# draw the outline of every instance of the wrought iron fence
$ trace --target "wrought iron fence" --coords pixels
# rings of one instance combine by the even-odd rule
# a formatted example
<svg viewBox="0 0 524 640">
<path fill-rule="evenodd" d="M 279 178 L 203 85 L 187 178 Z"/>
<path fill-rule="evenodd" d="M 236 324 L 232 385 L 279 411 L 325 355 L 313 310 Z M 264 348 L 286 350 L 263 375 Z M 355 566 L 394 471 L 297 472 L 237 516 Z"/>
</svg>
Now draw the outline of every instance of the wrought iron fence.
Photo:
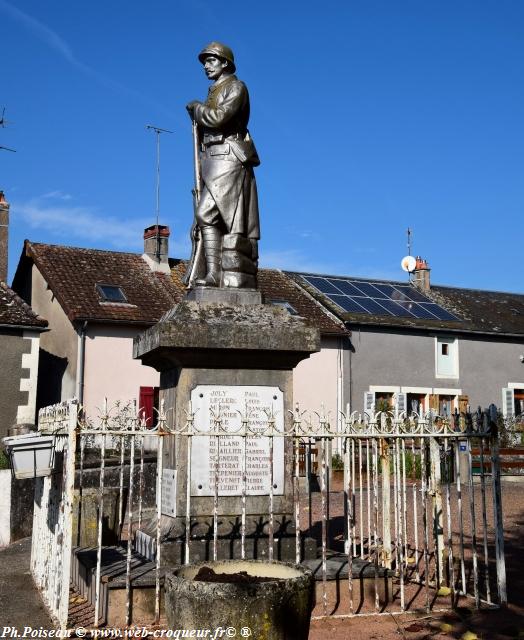
<svg viewBox="0 0 524 640">
<path fill-rule="evenodd" d="M 38 429 L 56 435 L 57 468 L 53 477 L 36 480 L 32 572 L 48 606 L 63 628 L 67 625 L 67 604 L 70 578 L 93 605 L 92 621 L 95 627 L 108 619 L 108 581 L 119 575 L 126 594 L 125 623 L 131 623 L 134 591 L 147 573 L 154 588 L 155 621 L 160 618 L 164 544 L 169 536 L 179 541 L 183 563 L 191 562 L 196 542 L 205 541 L 211 559 L 219 559 L 224 551 L 222 523 L 224 496 L 223 479 L 235 476 L 239 526 L 231 534 L 242 558 L 252 553 L 249 500 L 255 495 L 266 504 L 257 553 L 272 561 L 283 538 L 280 499 L 287 496 L 293 525 L 291 536 L 295 562 L 304 561 L 305 539 L 319 552 L 305 562 L 317 573 L 320 601 L 316 615 L 332 613 L 330 572 L 336 571 L 338 582 L 346 583 L 345 597 L 337 605 L 337 614 L 352 615 L 414 608 L 417 596 L 428 610 L 444 596 L 453 607 L 461 596 L 472 596 L 477 607 L 507 603 L 497 414 L 483 412 L 450 418 L 399 414 L 343 415 L 335 427 L 325 412 L 305 413 L 298 408 L 284 421 L 268 408 L 263 421 L 252 421 L 248 408 L 233 421 L 219 412 L 211 413 L 204 430 L 197 425 L 190 405 L 183 425 L 174 424 L 173 412 L 161 405 L 155 429 L 150 429 L 134 404 L 103 407 L 96 420 L 85 419 L 74 401 L 41 410 Z M 198 494 L 191 481 L 196 475 L 194 453 L 204 440 L 212 448 L 207 471 L 210 527 L 206 532 L 196 527 Z M 246 458 L 255 443 L 261 454 L 263 485 L 254 491 Z M 170 477 L 164 461 L 165 438 L 175 447 L 178 478 Z M 336 487 L 330 460 L 334 447 L 342 452 L 343 476 Z M 168 516 L 165 482 L 176 488 L 179 511 Z M 227 463 L 222 453 L 235 437 L 237 453 Z M 277 459 L 285 461 L 284 488 L 276 478 Z M 90 519 L 97 536 L 84 540 Z M 310 456 L 312 448 L 317 451 L 317 467 L 314 471 Z M 146 443 L 153 438 L 156 442 L 149 459 Z M 365 590 L 371 594 L 371 607 L 364 599 Z M 115 526 L 107 524 L 111 509 Z M 179 529 L 165 524 L 177 520 Z"/>
</svg>

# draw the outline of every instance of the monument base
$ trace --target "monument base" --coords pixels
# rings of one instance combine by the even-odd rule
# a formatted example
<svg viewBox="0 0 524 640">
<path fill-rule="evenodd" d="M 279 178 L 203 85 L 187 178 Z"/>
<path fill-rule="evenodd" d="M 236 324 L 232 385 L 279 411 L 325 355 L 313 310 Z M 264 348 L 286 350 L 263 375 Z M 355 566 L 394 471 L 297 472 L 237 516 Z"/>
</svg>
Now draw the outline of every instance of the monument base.
<svg viewBox="0 0 524 640">
<path fill-rule="evenodd" d="M 134 346 L 134 357 L 161 372 L 160 396 L 167 411 L 169 430 L 179 434 L 165 437 L 163 467 L 176 478 L 174 490 L 165 500 L 164 520 L 171 523 L 167 528 L 163 526 L 163 540 L 173 540 L 177 560 L 186 525 L 187 500 L 190 500 L 191 530 L 194 537 L 207 537 L 215 513 L 219 518 L 220 549 L 224 554 L 230 547 L 236 555 L 240 542 L 239 518 L 245 513 L 246 557 L 257 557 L 258 549 L 267 549 L 268 542 L 247 541 L 254 532 L 267 536 L 270 484 L 273 483 L 273 514 L 287 526 L 282 529 L 280 547 L 288 545 L 294 560 L 294 532 L 287 524 L 293 522 L 293 442 L 290 436 L 277 435 L 272 438 L 273 473 L 269 464 L 269 438 L 263 435 L 273 414 L 275 432 L 292 434 L 292 395 L 293 367 L 320 348 L 319 331 L 280 307 L 262 303 L 260 291 L 202 287 L 194 289 L 156 325 L 137 337 Z M 191 451 L 188 455 L 187 416 L 191 415 Z M 204 560 L 207 539 L 201 548 L 196 543 L 195 552 Z M 218 500 L 215 504 L 215 479 L 218 471 Z M 247 478 L 243 487 L 242 464 Z M 278 530 L 275 519 L 275 539 Z M 286 554 L 278 559 L 290 559 Z"/>
</svg>

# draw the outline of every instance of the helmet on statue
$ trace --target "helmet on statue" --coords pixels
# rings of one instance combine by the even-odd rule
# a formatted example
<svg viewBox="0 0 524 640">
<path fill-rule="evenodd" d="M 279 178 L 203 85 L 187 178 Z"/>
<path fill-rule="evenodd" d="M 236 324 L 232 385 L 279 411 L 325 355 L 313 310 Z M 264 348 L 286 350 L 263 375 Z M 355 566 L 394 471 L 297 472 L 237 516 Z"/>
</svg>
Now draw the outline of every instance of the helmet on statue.
<svg viewBox="0 0 524 640">
<path fill-rule="evenodd" d="M 229 64 L 231 71 L 234 72 L 236 68 L 234 61 L 234 55 L 232 50 L 228 46 L 218 42 L 214 41 L 209 44 L 199 53 L 198 58 L 203 65 L 206 57 L 211 56 L 215 56 L 222 59 L 226 60 Z"/>
</svg>

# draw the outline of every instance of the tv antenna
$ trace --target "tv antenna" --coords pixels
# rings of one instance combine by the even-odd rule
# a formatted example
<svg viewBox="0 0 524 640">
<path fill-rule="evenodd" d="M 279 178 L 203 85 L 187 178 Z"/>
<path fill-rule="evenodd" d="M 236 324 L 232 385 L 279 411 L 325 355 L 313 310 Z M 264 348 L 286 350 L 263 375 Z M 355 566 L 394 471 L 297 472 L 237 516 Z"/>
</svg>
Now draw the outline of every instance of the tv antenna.
<svg viewBox="0 0 524 640">
<path fill-rule="evenodd" d="M 407 233 L 407 239 L 408 255 L 403 258 L 401 262 L 401 268 L 409 274 L 409 279 L 411 282 L 411 273 L 415 270 L 416 266 L 416 262 L 415 258 L 411 254 L 411 250 L 412 248 L 411 243 L 412 231 L 408 226 Z"/>
<path fill-rule="evenodd" d="M 0 119 L 0 127 L 5 128 L 8 122 L 5 118 L 5 106 L 2 111 L 2 115 Z M 16 150 L 0 145 L 0 149 L 6 150 L 12 152 L 16 152 Z"/>
<path fill-rule="evenodd" d="M 159 218 L 160 204 L 160 133 L 174 133 L 172 131 L 149 124 L 147 124 L 146 129 L 155 131 L 156 135 L 156 215 L 157 235 L 158 233 Z"/>
</svg>

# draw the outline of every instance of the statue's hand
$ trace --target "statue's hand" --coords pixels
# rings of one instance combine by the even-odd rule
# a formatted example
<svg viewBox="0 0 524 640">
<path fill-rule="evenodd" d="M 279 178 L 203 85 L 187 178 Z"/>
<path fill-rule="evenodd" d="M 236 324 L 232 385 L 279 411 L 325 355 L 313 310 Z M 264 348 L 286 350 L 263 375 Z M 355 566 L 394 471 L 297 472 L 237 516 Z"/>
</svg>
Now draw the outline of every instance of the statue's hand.
<svg viewBox="0 0 524 640">
<path fill-rule="evenodd" d="M 191 101 L 186 105 L 186 109 L 190 115 L 191 119 L 194 119 L 194 111 L 196 106 L 200 104 L 202 104 L 198 101 Z"/>
</svg>

